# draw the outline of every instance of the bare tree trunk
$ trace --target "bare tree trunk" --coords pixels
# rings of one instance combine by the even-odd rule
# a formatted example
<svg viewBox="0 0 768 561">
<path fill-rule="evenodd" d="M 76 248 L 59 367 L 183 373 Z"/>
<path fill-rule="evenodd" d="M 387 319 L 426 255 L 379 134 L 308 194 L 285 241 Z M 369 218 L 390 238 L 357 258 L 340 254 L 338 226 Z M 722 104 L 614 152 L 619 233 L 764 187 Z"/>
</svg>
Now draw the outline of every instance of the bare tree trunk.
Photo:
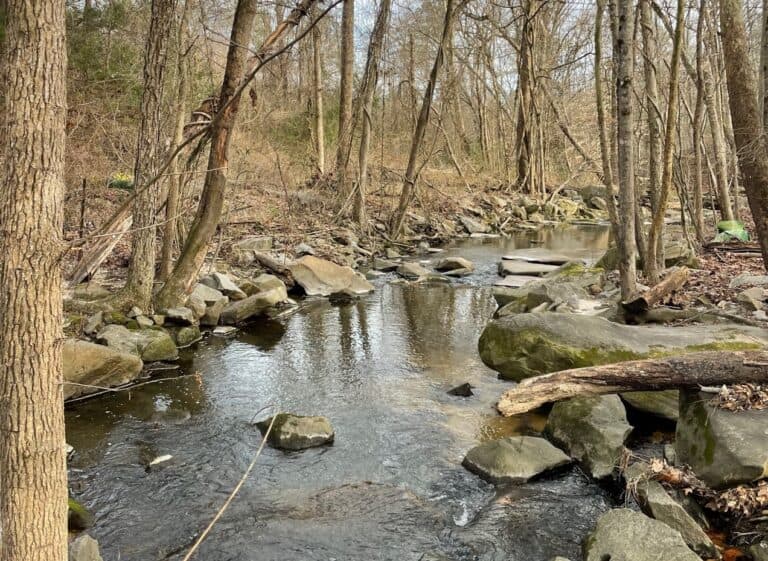
<svg viewBox="0 0 768 561">
<path fill-rule="evenodd" d="M 761 47 L 760 70 L 760 98 L 762 118 L 764 127 L 768 127 L 768 0 L 763 0 L 762 9 L 762 24 Z"/>
<path fill-rule="evenodd" d="M 207 253 L 208 247 L 219 223 L 226 193 L 229 145 L 236 125 L 240 99 L 239 87 L 246 75 L 250 43 L 252 36 L 258 0 L 238 0 L 223 81 L 219 97 L 219 109 L 213 117 L 210 134 L 210 151 L 207 172 L 198 209 L 184 247 L 171 275 L 157 296 L 156 301 L 159 308 L 168 308 L 182 303 L 192 288 Z M 317 0 L 303 0 L 275 30 L 270 34 L 257 52 L 254 60 L 260 60 L 290 28 L 295 27 Z"/>
<path fill-rule="evenodd" d="M 757 77 L 749 63 L 749 52 L 741 2 L 737 0 L 720 0 L 720 19 L 722 31 L 722 40 L 726 64 L 727 84 L 740 167 L 747 196 L 761 246 L 764 264 L 768 269 L 768 145 L 763 131 L 762 120 L 758 99 Z"/>
<path fill-rule="evenodd" d="M 168 182 L 168 191 L 166 203 L 166 220 L 163 231 L 163 238 L 159 276 L 160 280 L 166 280 L 172 271 L 174 248 L 178 246 L 177 226 L 179 210 L 180 195 L 184 181 L 183 166 L 179 165 L 182 156 L 178 155 L 170 168 L 171 172 Z M 188 70 L 187 54 L 185 50 L 188 21 L 188 1 L 184 0 L 177 38 L 177 83 L 178 89 L 175 116 L 176 122 L 172 150 L 176 149 L 183 142 L 184 130 L 187 116 Z"/>
<path fill-rule="evenodd" d="M 656 212 L 659 207 L 661 185 L 662 151 L 661 142 L 662 122 L 659 101 L 656 62 L 658 55 L 654 25 L 650 5 L 651 0 L 640 0 L 640 15 L 643 46 L 643 63 L 645 86 L 648 133 L 648 155 L 649 185 L 652 213 Z M 646 243 L 646 257 L 658 254 L 659 248 L 649 248 Z M 659 240 L 663 238 L 663 226 Z"/>
<path fill-rule="evenodd" d="M 700 0 L 696 39 L 696 99 L 692 126 L 693 130 L 694 166 L 693 215 L 694 227 L 699 243 L 704 243 L 705 239 L 704 228 L 703 201 L 703 137 L 704 101 L 702 68 L 703 62 L 703 41 L 705 0 Z"/>
<path fill-rule="evenodd" d="M 66 81 L 65 3 L 58 0 L 4 0 L 5 44 L 0 62 L 2 81 L 0 151 L 3 156 L 0 174 L 3 195 L 0 199 L 0 370 L 0 519 L 2 526 L 0 557 L 3 561 L 67 561 L 67 484 L 61 362 L 62 314 L 61 271 L 64 188 L 65 125 L 67 116 Z"/>
<path fill-rule="evenodd" d="M 678 0 L 677 9 L 677 18 L 670 70 L 668 103 L 665 127 L 662 178 L 657 207 L 654 211 L 648 242 L 648 257 L 645 264 L 645 274 L 653 284 L 659 282 L 660 272 L 664 265 L 663 244 L 662 238 L 664 217 L 672 182 L 674 141 L 675 130 L 677 123 L 679 88 L 679 72 L 682 44 L 682 39 L 685 22 L 685 11 L 684 0 Z"/>
<path fill-rule="evenodd" d="M 123 295 L 127 302 L 146 310 L 151 306 L 153 284 L 155 275 L 156 245 L 156 227 L 155 214 L 159 196 L 160 181 L 148 189 L 143 189 L 145 181 L 153 178 L 161 163 L 162 151 L 161 132 L 161 116 L 168 42 L 171 32 L 175 8 L 175 0 L 153 0 L 150 26 L 144 60 L 144 87 L 141 105 L 141 122 L 137 142 L 136 161 L 134 171 L 134 189 L 139 193 L 134 203 L 133 214 L 134 229 L 131 259 Z"/>
<path fill-rule="evenodd" d="M 346 197 L 351 191 L 351 178 L 349 174 L 349 165 L 353 132 L 352 128 L 353 110 L 354 41 L 355 0 L 344 0 L 343 4 L 340 70 L 341 78 L 340 88 L 338 142 L 336 158 L 336 171 L 340 193 Z"/>
<path fill-rule="evenodd" d="M 535 86 L 535 73 L 534 52 L 536 37 L 536 24 L 534 20 L 538 15 L 538 0 L 526 0 L 523 4 L 524 15 L 522 19 L 519 50 L 518 92 L 519 100 L 516 133 L 516 143 L 518 175 L 517 179 L 518 187 L 533 195 L 537 190 L 537 178 L 534 161 L 538 156 L 535 152 L 536 124 L 534 104 Z"/>
<path fill-rule="evenodd" d="M 357 188 L 355 192 L 354 209 L 354 218 L 361 227 L 365 225 L 365 200 L 367 188 L 368 158 L 370 143 L 373 101 L 378 79 L 379 65 L 384 38 L 388 27 L 391 10 L 391 0 L 381 0 L 381 2 L 370 40 L 363 80 L 356 105 L 356 121 L 361 123 L 361 138 L 359 150 L 359 167 Z"/>
<path fill-rule="evenodd" d="M 313 103 L 316 162 L 318 172 L 321 176 L 325 174 L 325 131 L 324 124 L 323 81 L 322 58 L 322 37 L 319 25 L 315 25 L 312 31 L 313 84 Z"/>
<path fill-rule="evenodd" d="M 400 234 L 408 207 L 415 195 L 416 183 L 418 179 L 417 170 L 417 161 L 419 150 L 423 141 L 430 118 L 433 98 L 437 80 L 444 61 L 445 50 L 451 37 L 453 25 L 458 15 L 466 4 L 467 0 L 460 0 L 456 5 L 453 0 L 446 0 L 446 8 L 441 38 L 422 102 L 421 108 L 412 139 L 407 166 L 398 206 L 392 218 L 390 226 L 390 233 L 393 238 L 397 238 Z"/>
<path fill-rule="evenodd" d="M 634 121 L 633 117 L 632 86 L 634 68 L 633 41 L 634 13 L 632 0 L 617 0 L 617 24 L 614 39 L 614 50 L 617 63 L 616 71 L 618 176 L 619 182 L 619 212 L 620 260 L 619 264 L 622 300 L 628 300 L 636 291 L 636 265 L 635 224 L 634 219 L 636 202 L 633 139 Z"/>
</svg>

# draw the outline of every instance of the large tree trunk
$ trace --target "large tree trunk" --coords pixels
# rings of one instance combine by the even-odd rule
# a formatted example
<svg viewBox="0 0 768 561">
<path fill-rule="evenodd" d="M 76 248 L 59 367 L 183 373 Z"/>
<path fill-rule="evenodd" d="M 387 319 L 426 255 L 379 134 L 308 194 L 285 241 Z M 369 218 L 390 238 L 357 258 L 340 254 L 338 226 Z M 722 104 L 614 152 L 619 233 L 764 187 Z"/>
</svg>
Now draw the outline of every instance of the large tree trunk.
<svg viewBox="0 0 768 561">
<path fill-rule="evenodd" d="M 374 96 L 378 79 L 379 65 L 384 37 L 388 27 L 391 9 L 391 0 L 381 0 L 381 2 L 370 40 L 363 79 L 356 107 L 357 112 L 356 119 L 361 125 L 361 137 L 359 151 L 359 167 L 357 188 L 355 192 L 354 209 L 354 218 L 361 227 L 365 225 L 365 200 L 367 188 L 368 156 L 370 146 L 371 126 Z"/>
<path fill-rule="evenodd" d="M 762 9 L 762 30 L 761 39 L 760 76 L 760 96 L 761 110 L 764 128 L 768 127 L 768 0 L 763 0 Z"/>
<path fill-rule="evenodd" d="M 312 101 L 314 124 L 316 163 L 317 170 L 320 175 L 325 175 L 325 129 L 324 124 L 323 81 L 322 58 L 322 37 L 319 25 L 315 25 L 312 31 L 312 74 L 313 90 Z"/>
<path fill-rule="evenodd" d="M 345 198 L 351 191 L 351 179 L 349 175 L 349 165 L 353 132 L 352 128 L 353 108 L 354 43 L 355 0 L 344 0 L 342 17 L 340 73 L 341 77 L 340 88 L 338 142 L 336 160 L 336 172 L 341 193 Z"/>
<path fill-rule="evenodd" d="M 726 64 L 727 82 L 730 106 L 741 174 L 760 243 L 765 267 L 768 268 L 768 146 L 764 132 L 758 100 L 757 78 L 752 67 L 748 62 L 750 60 L 741 2 L 737 0 L 720 0 L 720 16 L 722 32 L 722 40 Z"/>
<path fill-rule="evenodd" d="M 213 117 L 210 133 L 211 145 L 206 176 L 198 209 L 184 247 L 173 271 L 156 298 L 157 307 L 168 308 L 182 303 L 193 287 L 208 250 L 208 246 L 219 224 L 226 193 L 229 144 L 236 124 L 241 94 L 241 86 L 247 78 L 250 45 L 258 2 L 254 0 L 239 0 L 234 19 L 224 78 L 219 97 L 219 109 Z M 289 29 L 296 26 L 317 0 L 303 0 L 268 37 L 251 60 L 254 70 L 258 68 L 258 64 Z"/>
<path fill-rule="evenodd" d="M 634 219 L 636 202 L 633 140 L 634 128 L 632 95 L 633 91 L 634 56 L 633 52 L 634 22 L 633 0 L 617 0 L 616 18 L 617 22 L 614 38 L 614 55 L 616 59 L 617 132 L 617 156 L 619 191 L 619 237 L 620 258 L 619 265 L 622 300 L 628 300 L 636 291 L 636 263 L 635 224 Z"/>
<path fill-rule="evenodd" d="M 438 77 L 444 61 L 445 51 L 452 33 L 453 24 L 459 13 L 467 2 L 467 0 L 461 0 L 457 3 L 452 0 L 446 0 L 446 8 L 441 38 L 422 102 L 421 108 L 413 135 L 405 174 L 398 206 L 392 218 L 390 225 L 390 233 L 393 238 L 397 238 L 401 231 L 407 210 L 415 194 L 417 179 L 417 161 L 420 148 L 425 136 L 431 113 L 431 108 Z"/>
<path fill-rule="evenodd" d="M 668 358 L 632 361 L 568 370 L 524 380 L 513 388 L 504 393 L 497 405 L 499 412 L 506 417 L 531 411 L 545 404 L 580 396 L 609 394 L 632 391 L 661 390 L 753 382 L 768 383 L 768 351 L 739 351 L 735 352 L 702 352 Z"/>
<path fill-rule="evenodd" d="M 678 0 L 676 29 L 673 44 L 672 57 L 670 69 L 668 102 L 666 118 L 660 190 L 654 212 L 648 240 L 648 253 L 645 265 L 645 274 L 652 283 L 657 283 L 664 263 L 663 246 L 663 241 L 662 237 L 665 212 L 672 183 L 675 131 L 677 124 L 679 88 L 679 72 L 682 44 L 682 39 L 685 22 L 685 9 L 684 0 Z"/>
<path fill-rule="evenodd" d="M 144 86 L 141 105 L 141 119 L 137 142 L 136 160 L 134 170 L 134 188 L 139 193 L 134 201 L 133 214 L 134 229 L 131 259 L 123 295 L 128 303 L 146 310 L 150 308 L 155 274 L 156 248 L 156 223 L 155 216 L 161 185 L 158 181 L 150 188 L 142 190 L 146 181 L 151 180 L 161 165 L 163 151 L 161 114 L 163 107 L 163 95 L 168 44 L 173 24 L 176 0 L 152 0 L 151 18 L 144 59 Z"/>
<path fill-rule="evenodd" d="M 63 249 L 64 160 L 66 111 L 66 82 L 65 3 L 59 0 L 5 0 L 5 45 L 0 62 L 2 78 L 2 127 L 0 131 L 0 151 L 4 156 L 0 176 L 3 194 L 0 200 L 0 394 L 0 519 L 2 526 L 0 557 L 3 561 L 67 561 L 67 497 L 61 354 L 61 328 L 62 306 L 60 261 Z"/>
</svg>

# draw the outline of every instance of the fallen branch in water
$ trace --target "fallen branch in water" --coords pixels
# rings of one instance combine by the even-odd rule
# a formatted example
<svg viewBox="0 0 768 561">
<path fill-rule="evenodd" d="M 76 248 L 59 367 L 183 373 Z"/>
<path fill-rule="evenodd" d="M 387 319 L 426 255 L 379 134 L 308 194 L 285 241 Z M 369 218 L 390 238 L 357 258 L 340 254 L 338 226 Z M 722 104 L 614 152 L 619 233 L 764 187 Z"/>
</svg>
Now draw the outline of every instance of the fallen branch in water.
<svg viewBox="0 0 768 561">
<path fill-rule="evenodd" d="M 768 351 L 715 351 L 689 354 L 666 358 L 639 360 L 568 370 L 524 380 L 503 394 L 497 405 L 499 412 L 506 417 L 531 411 L 545 404 L 585 395 L 601 395 L 628 391 L 659 390 L 683 388 L 694 388 L 752 382 L 759 383 L 768 382 L 768 367 L 760 365 L 768 361 Z"/>
</svg>

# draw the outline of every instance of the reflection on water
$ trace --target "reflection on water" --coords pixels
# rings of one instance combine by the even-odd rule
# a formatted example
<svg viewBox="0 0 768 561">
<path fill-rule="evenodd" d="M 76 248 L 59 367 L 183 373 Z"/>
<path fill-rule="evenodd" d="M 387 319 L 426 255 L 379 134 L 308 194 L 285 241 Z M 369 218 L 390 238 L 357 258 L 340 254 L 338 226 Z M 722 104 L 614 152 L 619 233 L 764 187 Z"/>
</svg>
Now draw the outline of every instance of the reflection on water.
<svg viewBox="0 0 768 561">
<path fill-rule="evenodd" d="M 526 236 L 510 240 L 467 241 L 450 250 L 476 262 L 477 273 L 452 285 L 417 286 L 380 283 L 375 293 L 349 305 L 333 306 L 324 300 L 310 301 L 291 317 L 255 323 L 233 340 L 208 337 L 182 359 L 185 377 L 149 385 L 81 404 L 67 412 L 68 440 L 77 451 L 70 466 L 73 493 L 96 513 L 97 523 L 92 533 L 100 540 L 106 559 L 136 560 L 181 559 L 181 553 L 221 505 L 250 462 L 261 439 L 251 420 L 266 405 L 302 414 L 328 415 L 337 431 L 335 445 L 293 454 L 266 448 L 252 476 L 197 556 L 208 561 L 241 560 L 342 560 L 377 559 L 418 560 L 426 550 L 442 551 L 456 559 L 545 559 L 534 552 L 552 549 L 531 547 L 531 541 L 489 537 L 489 533 L 517 531 L 497 510 L 506 510 L 526 533 L 535 522 L 542 537 L 563 533 L 570 520 L 541 517 L 542 505 L 571 504 L 575 496 L 598 511 L 605 505 L 600 491 L 580 478 L 569 476 L 526 486 L 526 500 L 493 502 L 496 490 L 459 467 L 464 453 L 478 442 L 513 434 L 536 434 L 545 420 L 534 414 L 518 419 L 500 419 L 492 405 L 507 386 L 480 362 L 476 348 L 478 336 L 495 309 L 489 289 L 499 257 L 517 247 L 529 247 Z M 544 245 L 575 256 L 594 258 L 608 241 L 605 229 L 546 230 L 532 236 Z M 446 390 L 465 381 L 475 386 L 473 398 L 447 396 Z M 161 470 L 147 472 L 144 467 L 156 455 L 171 454 L 174 460 Z M 559 554 L 579 556 L 569 540 Z"/>
</svg>

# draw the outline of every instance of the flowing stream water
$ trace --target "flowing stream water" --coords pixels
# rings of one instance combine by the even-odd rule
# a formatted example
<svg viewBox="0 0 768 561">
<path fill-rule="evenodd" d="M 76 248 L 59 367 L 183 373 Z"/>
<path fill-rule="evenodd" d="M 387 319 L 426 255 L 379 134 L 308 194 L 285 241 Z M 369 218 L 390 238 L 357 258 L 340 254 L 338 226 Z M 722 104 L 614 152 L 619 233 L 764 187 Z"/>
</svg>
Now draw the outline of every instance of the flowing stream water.
<svg viewBox="0 0 768 561">
<path fill-rule="evenodd" d="M 445 252 L 474 260 L 477 272 L 451 284 L 416 285 L 392 283 L 389 276 L 376 281 L 376 292 L 348 305 L 336 306 L 323 299 L 302 301 L 300 311 L 282 319 L 257 321 L 232 339 L 209 337 L 182 356 L 182 377 L 79 403 L 67 410 L 67 438 L 76 451 L 70 463 L 71 494 L 93 511 L 97 520 L 90 533 L 99 540 L 105 561 L 181 560 L 191 544 L 227 498 L 255 455 L 262 436 L 252 422 L 258 410 L 271 403 L 277 410 L 329 417 L 337 433 L 334 445 L 290 453 L 266 447 L 250 477 L 194 558 L 203 561 L 417 561 L 429 553 L 457 561 L 548 561 L 557 554 L 580 560 L 580 543 L 600 514 L 613 505 L 610 496 L 575 468 L 531 483 L 498 489 L 460 467 L 465 451 L 480 442 L 514 434 L 537 434 L 545 422 L 539 415 L 504 420 L 492 406 L 508 385 L 480 362 L 476 340 L 496 308 L 490 291 L 500 256 L 518 247 L 542 247 L 579 257 L 596 258 L 609 241 L 606 228 L 571 226 L 504 239 L 469 240 L 455 244 Z M 466 381 L 474 385 L 474 397 L 450 397 L 445 391 Z M 144 467 L 155 457 L 167 454 L 174 457 L 164 468 L 148 470 Z"/>
</svg>

